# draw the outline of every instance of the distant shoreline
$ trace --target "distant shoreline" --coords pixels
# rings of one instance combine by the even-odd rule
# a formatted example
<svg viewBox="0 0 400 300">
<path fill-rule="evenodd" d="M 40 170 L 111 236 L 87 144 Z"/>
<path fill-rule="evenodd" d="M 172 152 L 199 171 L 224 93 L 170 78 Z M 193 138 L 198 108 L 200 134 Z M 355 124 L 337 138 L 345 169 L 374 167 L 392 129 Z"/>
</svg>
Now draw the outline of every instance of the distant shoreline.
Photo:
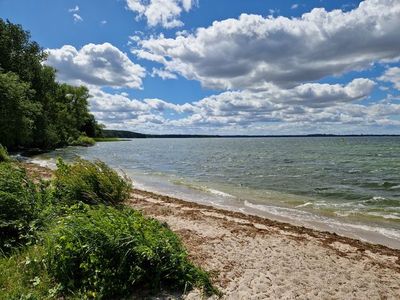
<svg viewBox="0 0 400 300">
<path fill-rule="evenodd" d="M 130 139 L 135 138 L 287 138 L 310 137 L 400 137 L 400 134 L 346 134 L 342 135 L 330 134 L 318 134 L 296 135 L 214 135 L 192 134 L 147 134 L 129 131 L 121 130 L 109 130 L 105 129 L 104 134 L 105 138 L 126 138 Z"/>
</svg>

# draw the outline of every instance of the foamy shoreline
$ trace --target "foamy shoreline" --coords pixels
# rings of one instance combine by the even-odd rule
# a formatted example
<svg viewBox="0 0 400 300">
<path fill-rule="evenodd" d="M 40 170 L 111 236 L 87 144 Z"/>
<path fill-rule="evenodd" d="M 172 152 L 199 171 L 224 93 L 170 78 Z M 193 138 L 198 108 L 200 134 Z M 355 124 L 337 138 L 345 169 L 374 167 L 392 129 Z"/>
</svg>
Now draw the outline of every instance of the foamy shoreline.
<svg viewBox="0 0 400 300">
<path fill-rule="evenodd" d="M 319 231 L 272 220 L 266 218 L 220 209 L 210 206 L 189 202 L 166 196 L 135 189 L 127 204 L 149 216 L 164 222 L 179 235 L 186 246 L 192 259 L 212 274 L 214 282 L 222 291 L 225 299 L 262 299 L 269 298 L 328 299 L 397 299 L 400 294 L 400 251 L 380 245 L 372 244 L 326 232 Z M 26 164 L 29 171 L 43 177 L 52 176 L 49 169 L 32 164 Z M 201 294 L 197 290 L 184 297 L 188 299 L 201 299 Z"/>
<path fill-rule="evenodd" d="M 323 216 L 314 212 L 305 211 L 296 207 L 284 207 L 273 204 L 252 202 L 252 200 L 247 200 L 240 202 L 231 195 L 221 191 L 205 187 L 201 190 L 186 187 L 188 186 L 177 185 L 163 181 L 161 178 L 144 177 L 140 174 L 133 173 L 128 175 L 133 181 L 136 188 L 140 190 L 179 199 L 204 205 L 210 205 L 216 208 L 236 212 L 253 215 L 298 226 L 303 226 L 314 230 L 325 231 L 375 244 L 381 244 L 396 249 L 400 249 L 400 234 L 399 230 L 377 226 L 372 226 L 366 223 L 353 223 L 347 222 L 343 219 Z M 46 168 L 55 169 L 57 164 L 52 160 L 32 159 L 27 160 Z M 124 170 L 117 169 L 118 172 L 125 174 Z"/>
</svg>

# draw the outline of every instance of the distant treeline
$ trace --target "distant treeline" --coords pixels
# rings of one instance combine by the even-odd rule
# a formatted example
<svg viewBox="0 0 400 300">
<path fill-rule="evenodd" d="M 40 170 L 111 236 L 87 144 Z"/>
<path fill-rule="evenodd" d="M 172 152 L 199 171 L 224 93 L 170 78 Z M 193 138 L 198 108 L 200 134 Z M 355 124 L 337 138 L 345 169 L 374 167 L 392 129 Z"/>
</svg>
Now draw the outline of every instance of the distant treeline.
<svg viewBox="0 0 400 300">
<path fill-rule="evenodd" d="M 29 148 L 35 148 L 49 149 L 70 144 L 78 139 L 82 134 L 93 138 L 101 133 L 101 128 L 97 123 L 93 115 L 89 114 L 88 105 L 89 94 L 86 87 L 75 87 L 70 85 L 58 83 L 55 78 L 56 70 L 43 64 L 46 59 L 46 53 L 38 44 L 30 39 L 30 33 L 26 31 L 19 25 L 0 19 L 0 143 L 10 149 Z"/>
<path fill-rule="evenodd" d="M 400 136 L 400 135 L 364 135 L 345 135 L 323 134 L 295 135 L 204 135 L 182 134 L 164 134 L 160 135 L 154 134 L 146 134 L 128 131 L 122 130 L 103 130 L 104 137 L 111 138 L 250 138 L 248 137 L 254 138 L 277 137 L 363 137 L 386 136 L 390 137 L 393 136 Z"/>
</svg>

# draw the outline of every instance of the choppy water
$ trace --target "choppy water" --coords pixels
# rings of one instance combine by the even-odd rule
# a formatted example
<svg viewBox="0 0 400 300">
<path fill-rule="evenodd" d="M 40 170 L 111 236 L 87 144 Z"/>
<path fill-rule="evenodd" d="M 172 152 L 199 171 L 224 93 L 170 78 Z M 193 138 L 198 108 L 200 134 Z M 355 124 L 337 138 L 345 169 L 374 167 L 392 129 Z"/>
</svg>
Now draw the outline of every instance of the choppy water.
<svg viewBox="0 0 400 300">
<path fill-rule="evenodd" d="M 194 197 L 200 201 L 211 202 L 218 205 L 235 207 L 239 210 L 270 214 L 296 220 L 300 224 L 321 223 L 327 229 L 344 227 L 340 231 L 367 231 L 398 242 L 400 248 L 400 137 L 327 137 L 321 138 L 302 138 L 172 139 L 136 139 L 126 142 L 99 143 L 91 148 L 71 147 L 40 156 L 40 160 L 59 156 L 70 159 L 76 155 L 89 159 L 99 158 L 114 167 L 122 169 L 136 180 L 139 186 L 185 198 Z"/>
</svg>

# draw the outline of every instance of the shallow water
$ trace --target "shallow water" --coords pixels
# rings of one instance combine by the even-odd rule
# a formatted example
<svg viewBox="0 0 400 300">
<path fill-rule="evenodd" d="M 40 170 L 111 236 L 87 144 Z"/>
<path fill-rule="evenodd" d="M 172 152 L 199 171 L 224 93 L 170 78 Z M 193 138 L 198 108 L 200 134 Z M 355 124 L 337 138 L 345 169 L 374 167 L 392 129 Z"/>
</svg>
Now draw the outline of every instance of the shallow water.
<svg viewBox="0 0 400 300">
<path fill-rule="evenodd" d="M 58 156 L 69 159 L 79 156 L 89 159 L 98 158 L 132 176 L 139 187 L 199 201 L 227 207 L 234 207 L 239 210 L 275 215 L 297 221 L 302 224 L 321 223 L 325 229 L 340 228 L 345 222 L 349 231 L 363 230 L 394 240 L 400 244 L 400 137 L 313 137 L 303 138 L 261 138 L 177 139 L 136 139 L 126 142 L 99 143 L 95 146 L 89 148 L 71 147 L 40 156 L 34 159 L 53 159 Z"/>
</svg>

